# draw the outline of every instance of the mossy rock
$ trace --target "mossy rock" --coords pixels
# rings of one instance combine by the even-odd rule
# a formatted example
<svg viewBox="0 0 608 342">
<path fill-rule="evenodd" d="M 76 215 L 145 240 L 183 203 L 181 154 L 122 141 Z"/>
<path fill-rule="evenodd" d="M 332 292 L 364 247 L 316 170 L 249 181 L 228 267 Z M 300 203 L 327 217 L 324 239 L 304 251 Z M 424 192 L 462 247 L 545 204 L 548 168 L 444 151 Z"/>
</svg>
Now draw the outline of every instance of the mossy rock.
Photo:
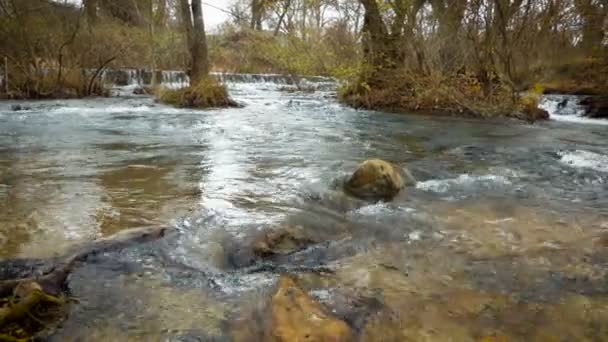
<svg viewBox="0 0 608 342">
<path fill-rule="evenodd" d="M 414 185 L 416 181 L 409 172 L 392 163 L 378 159 L 365 160 L 357 169 L 345 184 L 345 190 L 349 193 L 357 197 L 365 199 L 391 199 L 397 195 L 405 186 Z"/>
<path fill-rule="evenodd" d="M 253 251 L 256 256 L 264 258 L 280 255 L 285 255 L 304 249 L 313 244 L 318 243 L 318 240 L 308 234 L 302 226 L 286 226 L 278 229 L 274 229 L 261 233 L 254 242 Z"/>
<path fill-rule="evenodd" d="M 66 317 L 68 310 L 68 302 L 60 297 L 56 297 L 45 292 L 39 284 L 33 281 L 25 281 L 17 286 L 12 296 L 0 299 L 0 341 L 28 341 L 42 333 L 47 332 L 57 325 Z"/>
</svg>

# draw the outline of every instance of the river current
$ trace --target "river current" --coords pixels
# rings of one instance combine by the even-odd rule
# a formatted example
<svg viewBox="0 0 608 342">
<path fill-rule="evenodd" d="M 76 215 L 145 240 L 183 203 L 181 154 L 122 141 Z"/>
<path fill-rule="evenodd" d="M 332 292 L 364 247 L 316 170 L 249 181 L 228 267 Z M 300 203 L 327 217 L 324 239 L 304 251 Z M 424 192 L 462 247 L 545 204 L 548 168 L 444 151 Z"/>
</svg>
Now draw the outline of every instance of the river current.
<svg viewBox="0 0 608 342">
<path fill-rule="evenodd" d="M 532 125 L 511 121 L 484 121 L 359 111 L 339 105 L 331 89 L 311 93 L 283 91 L 282 85 L 260 81 L 228 83 L 231 93 L 245 108 L 201 111 L 169 108 L 145 96 L 28 102 L 0 102 L 0 258 L 48 258 L 68 252 L 73 246 L 129 228 L 152 225 L 171 225 L 179 231 L 165 240 L 97 256 L 76 270 L 69 280 L 70 293 L 80 300 L 49 340 L 114 341 L 186 341 L 231 340 L 238 324 L 259 324 L 254 320 L 242 322 L 245 316 L 265 306 L 281 271 L 260 267 L 241 253 L 260 230 L 285 225 L 299 225 L 324 237 L 322 241 L 281 261 L 312 296 L 359 328 L 362 340 L 459 341 L 595 341 L 608 340 L 608 125 L 595 122 L 553 121 Z M 369 158 L 384 158 L 409 169 L 419 182 L 390 203 L 368 203 L 351 198 L 341 191 L 341 184 L 360 162 Z M 333 272 L 306 272 L 322 265 Z M 10 110 L 17 103 L 23 111 Z"/>
</svg>

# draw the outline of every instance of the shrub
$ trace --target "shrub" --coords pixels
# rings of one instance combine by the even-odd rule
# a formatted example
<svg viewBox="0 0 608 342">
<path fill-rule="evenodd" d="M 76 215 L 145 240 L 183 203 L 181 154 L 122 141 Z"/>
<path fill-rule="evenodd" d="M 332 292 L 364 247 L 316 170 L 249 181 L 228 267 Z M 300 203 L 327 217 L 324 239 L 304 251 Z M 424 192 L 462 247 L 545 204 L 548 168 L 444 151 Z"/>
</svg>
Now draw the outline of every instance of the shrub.
<svg viewBox="0 0 608 342">
<path fill-rule="evenodd" d="M 574 61 L 569 61 L 550 69 L 542 81 L 544 93 L 574 94 L 583 95 L 599 95 L 608 94 L 608 64 L 608 58 L 587 58 Z"/>
<path fill-rule="evenodd" d="M 158 99 L 162 102 L 171 105 L 182 108 L 202 108 L 225 107 L 234 107 L 239 105 L 235 101 L 231 99 L 225 85 L 218 83 L 214 78 L 206 78 L 194 86 L 178 89 L 161 88 L 157 92 Z"/>
<path fill-rule="evenodd" d="M 514 117 L 532 122 L 540 120 L 544 120 L 549 119 L 549 113 L 543 109 L 539 108 L 540 101 L 542 96 L 542 87 L 534 87 L 536 88 L 534 92 L 527 93 L 519 98 L 519 104 L 518 102 L 519 110 L 513 114 Z"/>
<path fill-rule="evenodd" d="M 340 100 L 351 106 L 370 109 L 381 109 L 400 112 L 420 112 L 447 115 L 465 115 L 479 117 L 511 116 L 518 108 L 512 91 L 506 86 L 498 82 L 485 89 L 476 76 L 472 74 L 463 74 L 447 75 L 440 73 L 433 73 L 426 75 L 410 72 L 406 70 L 394 70 L 389 73 L 371 76 L 365 80 L 351 83 L 340 90 Z"/>
<path fill-rule="evenodd" d="M 339 26 L 334 25 L 329 27 L 325 33 L 313 38 L 304 39 L 298 35 L 280 33 L 275 35 L 271 32 L 262 32 L 236 27 L 232 25 L 224 25 L 218 34 L 209 37 L 210 59 L 214 69 L 228 72 L 249 73 L 277 73 L 301 76 L 321 75 L 341 77 L 352 74 L 358 63 L 359 51 L 356 38 L 340 31 Z"/>
</svg>

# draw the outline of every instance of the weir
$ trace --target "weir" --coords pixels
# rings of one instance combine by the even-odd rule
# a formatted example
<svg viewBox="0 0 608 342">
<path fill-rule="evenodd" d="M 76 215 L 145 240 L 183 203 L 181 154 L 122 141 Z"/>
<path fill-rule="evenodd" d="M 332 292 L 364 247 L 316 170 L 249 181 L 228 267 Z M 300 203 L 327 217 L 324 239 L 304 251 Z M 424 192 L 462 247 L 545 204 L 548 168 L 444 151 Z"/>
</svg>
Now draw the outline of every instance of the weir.
<svg viewBox="0 0 608 342">
<path fill-rule="evenodd" d="M 210 74 L 222 83 L 269 83 L 288 86 L 297 86 L 309 89 L 331 89 L 335 88 L 337 82 L 334 78 L 321 76 L 307 76 L 305 77 L 292 75 L 274 74 L 229 73 L 221 72 L 213 72 Z M 153 71 L 142 69 L 126 69 L 107 69 L 102 73 L 101 78 L 104 83 L 120 87 L 123 86 L 150 86 L 152 82 Z M 174 70 L 165 70 L 161 71 L 157 71 L 156 79 L 163 85 L 170 87 L 184 87 L 189 85 L 190 80 L 186 72 Z"/>
</svg>

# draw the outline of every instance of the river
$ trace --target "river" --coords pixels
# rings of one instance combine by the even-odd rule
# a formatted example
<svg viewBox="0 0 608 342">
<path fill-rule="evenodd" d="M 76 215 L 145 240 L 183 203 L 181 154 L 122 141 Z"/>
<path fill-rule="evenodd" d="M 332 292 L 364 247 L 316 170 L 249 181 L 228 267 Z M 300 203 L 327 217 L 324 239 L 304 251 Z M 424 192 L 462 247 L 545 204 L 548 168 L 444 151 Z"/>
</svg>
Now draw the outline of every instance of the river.
<svg viewBox="0 0 608 342">
<path fill-rule="evenodd" d="M 608 339 L 608 125 L 590 121 L 553 121 L 532 125 L 509 121 L 484 121 L 359 111 L 341 106 L 330 89 L 309 93 L 281 91 L 279 83 L 229 82 L 230 92 L 245 108 L 200 111 L 168 108 L 145 96 L 72 100 L 18 102 L 24 110 L 15 112 L 10 109 L 17 102 L 0 102 L 0 258 L 47 258 L 67 252 L 75 245 L 128 228 L 150 225 L 171 225 L 179 232 L 164 240 L 97 256 L 75 271 L 69 282 L 70 293 L 78 299 L 65 322 L 49 338 L 53 341 L 192 341 L 227 341 L 236 330 L 235 323 L 255 326 L 259 321 L 242 319 L 266 304 L 279 274 L 271 270 L 255 270 L 239 252 L 261 230 L 283 225 L 298 225 L 322 235 L 325 240 L 282 261 L 284 267 L 328 267 L 334 273 L 302 272 L 296 274 L 300 284 L 315 298 L 356 323 L 366 316 L 360 335 L 375 340 L 448 341 L 531 341 L 596 341 Z M 345 196 L 339 184 L 366 158 L 382 158 L 408 168 L 420 182 L 389 203 L 366 203 Z M 364 304 L 348 305 L 349 300 Z"/>
</svg>

